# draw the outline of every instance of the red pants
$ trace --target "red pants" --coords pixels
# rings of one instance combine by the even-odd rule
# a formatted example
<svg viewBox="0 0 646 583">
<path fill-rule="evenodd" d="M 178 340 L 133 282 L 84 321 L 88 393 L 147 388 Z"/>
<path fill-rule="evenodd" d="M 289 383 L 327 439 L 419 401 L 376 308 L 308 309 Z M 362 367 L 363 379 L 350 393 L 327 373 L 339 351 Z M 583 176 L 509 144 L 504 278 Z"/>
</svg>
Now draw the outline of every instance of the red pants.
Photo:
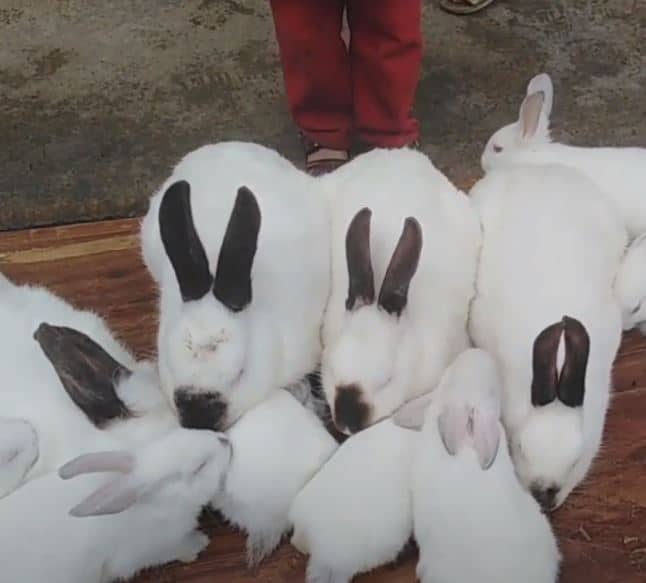
<svg viewBox="0 0 646 583">
<path fill-rule="evenodd" d="M 421 25 L 421 0 L 270 0 L 273 13 L 290 110 L 297 125 L 312 140 L 330 148 L 349 149 L 354 134 L 372 146 L 399 147 L 418 139 L 418 124 L 411 114 L 420 69 L 422 52 Z M 343 10 L 346 5 L 351 38 L 348 51 L 340 35 Z"/>
</svg>

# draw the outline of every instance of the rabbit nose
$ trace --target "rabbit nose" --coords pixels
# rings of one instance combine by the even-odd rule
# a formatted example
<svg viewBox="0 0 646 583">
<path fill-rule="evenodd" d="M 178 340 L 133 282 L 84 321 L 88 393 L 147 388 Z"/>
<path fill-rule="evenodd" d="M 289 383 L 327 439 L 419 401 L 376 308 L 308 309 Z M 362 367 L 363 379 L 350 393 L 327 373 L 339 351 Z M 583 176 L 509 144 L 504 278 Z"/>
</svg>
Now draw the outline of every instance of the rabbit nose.
<svg viewBox="0 0 646 583">
<path fill-rule="evenodd" d="M 370 416 L 370 406 L 362 400 L 362 393 L 360 389 L 357 385 L 346 385 L 336 387 L 336 394 L 334 406 L 334 421 L 339 431 L 350 434 L 355 433 L 365 428 L 368 424 Z"/>
<path fill-rule="evenodd" d="M 186 387 L 175 389 L 174 395 L 174 399 L 180 423 L 184 428 L 201 429 L 209 429 L 217 431 L 222 429 L 226 420 L 227 404 L 220 393 L 216 392 L 197 392 Z"/>
<path fill-rule="evenodd" d="M 539 504 L 544 512 L 550 512 L 556 507 L 556 497 L 559 490 L 555 487 L 546 488 L 538 486 L 531 486 L 531 494 Z"/>
</svg>

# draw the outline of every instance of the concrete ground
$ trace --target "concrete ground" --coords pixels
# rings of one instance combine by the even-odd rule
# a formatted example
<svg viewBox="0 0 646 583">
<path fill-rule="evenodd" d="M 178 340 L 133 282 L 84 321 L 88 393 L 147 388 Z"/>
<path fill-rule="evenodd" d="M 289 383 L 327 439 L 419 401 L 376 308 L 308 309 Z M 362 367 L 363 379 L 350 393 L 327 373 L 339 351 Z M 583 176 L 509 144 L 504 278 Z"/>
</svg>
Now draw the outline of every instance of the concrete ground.
<svg viewBox="0 0 646 583">
<path fill-rule="evenodd" d="M 135 215 L 144 212 L 148 196 L 163 180 L 179 157 L 201 144 L 230 138 L 254 140 L 274 147 L 298 162 L 300 153 L 286 106 L 268 2 L 256 0 L 114 0 L 110 2 L 88 2 L 81 0 L 0 0 L 0 229 Z M 642 0 L 500 0 L 479 16 L 457 17 L 442 13 L 434 0 L 424 0 L 426 51 L 417 107 L 423 130 L 423 147 L 453 180 L 477 176 L 480 150 L 491 131 L 514 118 L 527 80 L 542 69 L 551 73 L 556 84 L 555 118 L 556 135 L 576 144 L 646 145 L 646 2 Z"/>
</svg>

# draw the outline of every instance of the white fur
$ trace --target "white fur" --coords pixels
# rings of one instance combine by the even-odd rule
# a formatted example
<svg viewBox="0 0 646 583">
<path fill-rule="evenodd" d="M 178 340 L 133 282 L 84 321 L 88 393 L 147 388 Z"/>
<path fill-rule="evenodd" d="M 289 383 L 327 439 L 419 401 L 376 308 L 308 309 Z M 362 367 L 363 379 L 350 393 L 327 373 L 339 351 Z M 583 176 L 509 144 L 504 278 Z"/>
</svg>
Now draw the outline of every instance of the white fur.
<svg viewBox="0 0 646 583">
<path fill-rule="evenodd" d="M 243 415 L 228 432 L 233 446 L 234 454 L 223 492 L 212 502 L 228 520 L 248 533 L 247 554 L 249 565 L 254 566 L 275 549 L 290 526 L 288 511 L 295 496 L 333 453 L 337 446 L 335 440 L 330 436 L 314 413 L 303 406 L 287 391 L 279 390 Z"/>
<path fill-rule="evenodd" d="M 616 296 L 622 311 L 622 318 L 624 331 L 638 326 L 642 332 L 646 334 L 646 232 L 632 241 L 623 258 L 616 278 L 615 285 Z"/>
<path fill-rule="evenodd" d="M 200 148 L 185 156 L 150 201 L 150 207 L 141 227 L 143 259 L 160 289 L 160 323 L 158 337 L 159 364 L 163 388 L 171 398 L 176 387 L 191 386 L 196 391 L 219 392 L 227 402 L 229 424 L 273 390 L 293 383 L 315 368 L 321 356 L 320 324 L 328 292 L 329 276 L 328 221 L 324 199 L 316 192 L 315 181 L 271 149 L 249 143 L 226 142 Z M 195 227 L 205 249 L 212 275 L 215 270 L 222 240 L 239 186 L 247 186 L 256 196 L 261 212 L 261 224 L 257 251 L 252 271 L 253 301 L 241 313 L 232 313 L 215 299 L 211 292 L 201 299 L 183 304 L 175 275 L 160 238 L 158 214 L 162 196 L 169 186 L 179 180 L 188 180 L 191 190 L 191 206 Z M 216 343 L 217 351 L 201 350 Z"/>
<path fill-rule="evenodd" d="M 490 171 L 472 190 L 473 201 L 480 214 L 483 228 L 483 243 L 476 286 L 477 293 L 472 305 L 470 328 L 475 344 L 491 353 L 500 367 L 503 383 L 503 420 L 509 435 L 512 456 L 521 482 L 527 487 L 555 487 L 560 490 L 555 500 L 559 506 L 575 486 L 582 481 L 599 449 L 609 400 L 612 364 L 619 345 L 621 333 L 621 314 L 613 294 L 613 282 L 626 242 L 626 232 L 612 207 L 593 182 L 573 169 L 554 165 L 517 165 Z M 531 405 L 532 347 L 537 334 L 547 326 L 560 321 L 564 314 L 576 318 L 586 327 L 590 340 L 590 353 L 585 379 L 586 391 L 582 411 L 566 407 L 557 402 L 536 409 Z"/>
<path fill-rule="evenodd" d="M 211 432 L 179 429 L 135 452 L 133 469 L 122 476 L 101 474 L 80 476 L 64 482 L 55 472 L 31 481 L 0 501 L 0 559 L 3 581 L 38 583 L 108 583 L 119 578 L 128 579 L 144 568 L 176 560 L 191 561 L 208 545 L 208 537 L 196 530 L 199 511 L 217 491 L 230 459 L 230 447 Z M 100 516 L 80 517 L 70 515 L 70 510 L 99 487 L 106 487 L 118 498 L 123 492 L 132 491 L 137 498 L 133 505 L 119 513 Z"/>
<path fill-rule="evenodd" d="M 553 95 L 553 89 L 550 77 L 544 73 L 533 78 L 528 84 L 527 96 L 536 91 L 543 91 L 547 97 L 540 115 L 540 122 L 536 133 L 525 137 L 521 136 L 523 126 L 521 119 L 498 130 L 488 141 L 482 156 L 482 167 L 486 172 L 498 166 L 508 164 L 545 164 L 554 163 L 568 165 L 584 173 L 600 187 L 616 207 L 622 218 L 631 238 L 637 236 L 646 231 L 646 148 L 626 147 L 576 147 L 552 142 L 549 129 Z M 503 149 L 498 153 L 494 151 L 495 146 Z"/>
<path fill-rule="evenodd" d="M 557 577 L 560 554 L 549 523 L 536 502 L 519 484 L 508 452 L 504 429 L 496 414 L 500 409 L 500 380 L 491 357 L 482 351 L 473 349 L 462 353 L 446 371 L 427 411 L 421 437 L 417 442 L 412 473 L 412 493 L 415 536 L 421 551 L 416 573 L 422 583 L 500 583 L 505 582 L 554 583 Z M 452 409 L 465 411 L 463 421 L 470 415 L 484 423 L 485 432 L 496 434 L 501 439 L 493 464 L 483 471 L 476 451 L 477 447 L 464 432 L 457 453 L 449 455 L 439 431 L 441 416 Z M 460 432 L 465 428 L 448 426 L 447 432 Z"/>
<path fill-rule="evenodd" d="M 464 194 L 458 190 L 433 165 L 425 155 L 411 150 L 375 150 L 361 156 L 322 179 L 332 212 L 332 272 L 331 293 L 324 319 L 323 334 L 322 381 L 326 397 L 333 412 L 337 386 L 351 384 L 360 385 L 364 400 L 372 409 L 368 425 L 388 416 L 407 400 L 428 390 L 436 384 L 444 368 L 469 342 L 466 327 L 469 302 L 474 293 L 474 281 L 480 234 L 477 218 Z M 410 284 L 408 303 L 399 319 L 386 313 L 375 304 L 347 312 L 345 306 L 348 290 L 348 272 L 345 249 L 346 232 L 353 216 L 365 206 L 372 210 L 370 243 L 376 295 L 407 217 L 412 216 L 421 224 L 423 243 L 418 269 Z"/>
<path fill-rule="evenodd" d="M 52 471 L 67 460 L 86 451 L 126 446 L 135 446 L 153 439 L 178 424 L 160 389 L 155 367 L 150 363 L 137 361 L 112 334 L 103 320 L 92 312 L 78 310 L 44 288 L 14 285 L 5 278 L 0 291 L 0 337 L 5 348 L 0 351 L 0 367 L 4 378 L 0 391 L 0 437 L 16 427 L 14 451 L 21 452 L 11 463 L 1 464 L 2 453 L 0 448 L 0 498 L 10 492 L 26 479 L 30 479 Z M 125 422 L 116 422 L 103 429 L 96 428 L 66 394 L 54 369 L 33 337 L 34 332 L 42 322 L 54 325 L 70 327 L 84 333 L 98 343 L 114 358 L 134 372 L 130 377 L 120 381 L 116 389 L 121 399 L 137 415 Z M 28 432 L 21 431 L 21 425 L 13 425 L 10 418 L 29 421 L 37 436 L 35 446 Z"/>
<path fill-rule="evenodd" d="M 415 433 L 395 426 L 391 420 L 385 420 L 352 436 L 342 444 L 334 455 L 296 497 L 289 514 L 294 530 L 291 543 L 301 552 L 310 555 L 306 580 L 310 583 L 319 582 L 348 583 L 355 574 L 364 572 L 395 559 L 412 534 L 412 518 L 410 496 L 410 466 Z"/>
</svg>

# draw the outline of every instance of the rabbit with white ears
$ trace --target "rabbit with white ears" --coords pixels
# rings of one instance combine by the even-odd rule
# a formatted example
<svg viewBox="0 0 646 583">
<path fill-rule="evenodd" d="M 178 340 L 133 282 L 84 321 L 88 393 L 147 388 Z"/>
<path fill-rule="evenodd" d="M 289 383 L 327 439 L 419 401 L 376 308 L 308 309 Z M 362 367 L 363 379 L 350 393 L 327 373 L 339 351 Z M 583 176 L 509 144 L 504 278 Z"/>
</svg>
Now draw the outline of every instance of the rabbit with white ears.
<svg viewBox="0 0 646 583">
<path fill-rule="evenodd" d="M 628 147 L 576 147 L 552 142 L 549 129 L 553 100 L 553 85 L 549 75 L 541 73 L 530 80 L 525 98 L 520 107 L 519 120 L 496 131 L 486 145 L 481 162 L 485 172 L 504 164 L 564 164 L 577 169 L 593 180 L 612 202 L 621 216 L 631 239 L 646 231 L 646 148 Z"/>
<path fill-rule="evenodd" d="M 465 195 L 457 189 L 437 170 L 426 156 L 412 150 L 376 150 L 360 156 L 333 173 L 320 179 L 331 207 L 332 283 L 323 328 L 322 385 L 336 425 L 345 434 L 355 433 L 390 415 L 406 401 L 426 391 L 437 383 L 444 368 L 469 342 L 466 327 L 469 303 L 474 293 L 474 281 L 480 237 L 478 220 Z"/>
<path fill-rule="evenodd" d="M 315 413 L 307 409 L 285 390 L 278 390 L 242 416 L 228 432 L 235 453 L 223 489 L 213 501 L 213 506 L 222 512 L 225 518 L 248 533 L 247 546 L 247 558 L 250 566 L 255 566 L 274 549 L 291 526 L 288 516 L 289 508 L 297 494 L 336 450 L 337 444 L 327 431 Z"/>
<path fill-rule="evenodd" d="M 151 200 L 149 210 L 140 227 L 144 260 L 160 290 L 160 323 L 158 335 L 159 365 L 163 388 L 185 427 L 226 428 L 273 390 L 295 383 L 317 367 L 321 349 L 320 326 L 329 286 L 328 218 L 324 199 L 317 192 L 314 180 L 271 149 L 249 143 L 227 142 L 201 147 L 184 157 Z"/>
<path fill-rule="evenodd" d="M 395 417 L 396 423 L 403 417 L 405 426 L 410 426 L 411 412 L 405 408 L 413 407 L 424 427 L 416 444 L 412 474 L 412 496 L 415 537 L 420 550 L 417 575 L 422 583 L 512 583 L 555 583 L 561 557 L 550 524 L 536 501 L 519 483 L 509 453 L 504 429 L 500 421 L 500 378 L 492 357 L 480 349 L 469 349 L 458 356 L 446 370 L 427 407 L 427 401 L 406 405 Z"/>
<path fill-rule="evenodd" d="M 614 296 L 613 283 L 627 240 L 626 232 L 613 207 L 594 183 L 576 170 L 564 166 L 516 165 L 491 171 L 471 189 L 472 200 L 481 215 L 483 242 L 469 326 L 475 345 L 488 351 L 498 363 L 503 382 L 503 421 L 507 431 L 513 460 L 521 483 L 549 510 L 558 507 L 585 477 L 600 447 L 611 388 L 611 369 L 621 339 L 621 313 Z"/>
<path fill-rule="evenodd" d="M 410 496 L 410 465 L 412 460 L 414 432 L 396 426 L 388 418 L 348 438 L 330 459 L 295 498 L 288 516 L 294 527 L 291 543 L 301 552 L 309 555 L 306 579 L 308 583 L 348 583 L 353 576 L 395 560 L 412 535 L 412 510 Z"/>
<path fill-rule="evenodd" d="M 221 486 L 231 458 L 231 445 L 224 435 L 211 432 L 177 428 L 153 443 L 132 451 L 113 451 L 85 454 L 64 465 L 58 473 L 50 473 L 31 481 L 0 501 L 0 560 L 3 580 L 14 582 L 45 583 L 108 583 L 117 579 L 128 579 L 142 569 L 176 560 L 191 562 L 208 545 L 208 537 L 197 530 L 199 513 Z M 98 471 L 99 475 L 79 476 Z M 110 477 L 105 472 L 116 474 Z"/>
<path fill-rule="evenodd" d="M 15 285 L 3 277 L 0 289 L 0 327 L 7 349 L 0 351 L 0 367 L 4 375 L 0 398 L 0 498 L 19 486 L 23 481 L 52 471 L 66 461 L 86 451 L 134 446 L 152 440 L 179 425 L 161 390 L 156 370 L 152 363 L 138 362 L 114 337 L 103 320 L 94 313 L 77 309 L 44 288 Z M 34 435 L 23 422 L 34 428 Z"/>
<path fill-rule="evenodd" d="M 631 242 L 625 253 L 616 278 L 615 285 L 616 296 L 622 311 L 623 326 L 624 330 L 630 330 L 638 326 L 642 334 L 646 334 L 646 232 Z"/>
</svg>

